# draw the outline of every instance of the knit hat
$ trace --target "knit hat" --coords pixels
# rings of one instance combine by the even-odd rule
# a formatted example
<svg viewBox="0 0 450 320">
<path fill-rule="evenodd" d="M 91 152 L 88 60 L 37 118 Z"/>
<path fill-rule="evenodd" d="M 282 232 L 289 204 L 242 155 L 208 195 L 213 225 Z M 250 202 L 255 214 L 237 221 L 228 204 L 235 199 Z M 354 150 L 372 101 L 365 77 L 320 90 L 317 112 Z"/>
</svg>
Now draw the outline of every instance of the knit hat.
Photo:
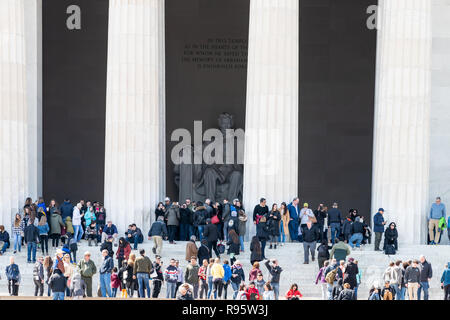
<svg viewBox="0 0 450 320">
<path fill-rule="evenodd" d="M 303 205 L 303 207 L 308 207 L 309 206 L 308 203 L 305 202 Z"/>
</svg>

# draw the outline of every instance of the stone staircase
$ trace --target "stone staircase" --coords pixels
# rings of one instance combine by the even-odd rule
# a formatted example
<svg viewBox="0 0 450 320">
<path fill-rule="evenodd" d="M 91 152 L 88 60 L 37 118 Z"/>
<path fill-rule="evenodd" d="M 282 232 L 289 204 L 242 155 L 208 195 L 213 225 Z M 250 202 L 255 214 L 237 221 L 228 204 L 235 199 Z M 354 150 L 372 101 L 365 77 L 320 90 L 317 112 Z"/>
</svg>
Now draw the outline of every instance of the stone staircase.
<svg viewBox="0 0 450 320">
<path fill-rule="evenodd" d="M 358 299 L 367 300 L 370 287 L 376 280 L 382 285 L 382 275 L 390 261 L 417 259 L 422 253 L 433 266 L 433 276 L 430 286 L 430 299 L 439 300 L 443 299 L 443 292 L 440 288 L 440 279 L 445 266 L 450 260 L 450 247 L 445 240 L 444 244 L 435 246 L 415 245 L 403 245 L 395 256 L 387 256 L 380 252 L 373 251 L 373 245 L 364 247 L 360 250 L 353 250 L 350 256 L 359 261 L 358 267 L 362 268 L 363 276 L 358 292 Z M 318 269 L 317 260 L 307 265 L 303 265 L 303 245 L 299 243 L 288 243 L 274 250 L 266 249 L 266 258 L 277 258 L 281 266 L 284 270 L 281 276 L 280 294 L 284 295 L 289 289 L 290 284 L 297 283 L 305 299 L 321 299 L 321 287 L 314 284 Z M 10 248 L 0 259 L 0 296 L 8 296 L 7 280 L 5 274 L 5 268 L 9 263 L 9 259 L 13 254 L 22 274 L 22 279 L 19 291 L 19 296 L 32 296 L 34 292 L 34 285 L 32 279 L 33 264 L 26 263 L 26 246 L 21 252 L 14 255 Z M 179 259 L 183 270 L 187 263 L 184 259 L 186 242 L 178 242 L 172 245 L 165 241 L 162 253 L 162 258 L 164 266 L 168 265 L 171 258 Z M 93 260 L 98 267 L 101 263 L 100 247 L 89 247 L 86 241 L 82 240 L 77 253 L 78 260 L 82 258 L 85 251 L 91 251 Z M 246 251 L 237 258 L 244 264 L 244 269 L 247 279 L 250 268 L 249 256 L 249 242 L 245 242 Z M 152 243 L 146 242 L 139 247 L 143 247 L 153 260 L 155 256 L 151 253 Z M 99 282 L 98 273 L 93 280 L 94 296 Z M 263 265 L 261 269 L 264 275 L 264 279 L 268 280 L 268 271 Z M 165 286 L 163 286 L 160 297 L 165 299 Z M 228 297 L 231 297 L 232 290 L 230 285 Z M 50 253 L 53 257 L 56 250 L 51 249 Z M 228 255 L 223 255 L 223 259 L 229 259 Z M 44 290 L 46 294 L 47 285 Z"/>
</svg>

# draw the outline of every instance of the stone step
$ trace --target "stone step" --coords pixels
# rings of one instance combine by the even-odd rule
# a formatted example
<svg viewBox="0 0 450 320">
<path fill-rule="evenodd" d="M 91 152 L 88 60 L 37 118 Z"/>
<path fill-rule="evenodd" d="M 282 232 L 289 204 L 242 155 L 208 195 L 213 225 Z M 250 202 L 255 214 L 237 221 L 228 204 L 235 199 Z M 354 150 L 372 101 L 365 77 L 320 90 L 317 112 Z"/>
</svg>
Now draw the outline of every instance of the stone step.
<svg viewBox="0 0 450 320">
<path fill-rule="evenodd" d="M 439 281 L 445 266 L 450 259 L 450 246 L 444 245 L 436 246 L 409 246 L 401 247 L 397 254 L 393 256 L 387 256 L 380 252 L 373 251 L 373 246 L 365 246 L 362 251 L 353 250 L 350 256 L 358 260 L 363 273 L 363 279 L 359 289 L 359 299 L 367 299 L 369 290 L 374 281 L 382 282 L 382 275 L 390 261 L 413 259 L 418 259 L 420 254 L 424 254 L 433 267 L 433 276 L 430 286 L 430 299 L 442 299 L 443 295 Z M 266 257 L 271 258 L 276 258 L 284 270 L 281 277 L 280 291 L 283 296 L 289 289 L 290 284 L 297 283 L 305 299 L 321 299 L 321 288 L 314 283 L 319 268 L 316 260 L 307 265 L 303 264 L 303 245 L 299 243 L 288 243 L 274 250 L 266 248 Z M 22 281 L 19 291 L 20 295 L 30 296 L 34 294 L 34 285 L 32 279 L 33 264 L 26 263 L 26 247 L 20 253 L 14 254 L 9 249 L 0 259 L 0 296 L 8 295 L 7 283 L 4 270 L 9 263 L 9 257 L 14 255 L 15 259 L 21 271 Z M 181 242 L 171 245 L 164 241 L 162 255 L 165 267 L 171 258 L 179 259 L 183 270 L 187 263 L 184 259 L 186 242 Z M 100 247 L 88 247 L 86 241 L 81 241 L 76 258 L 81 259 L 85 251 L 90 251 L 94 262 L 99 266 L 101 261 Z M 247 280 L 250 267 L 250 253 L 247 249 L 246 252 L 240 254 L 238 258 L 244 265 L 244 269 Z M 155 256 L 151 253 L 152 243 L 146 242 L 139 247 L 143 247 L 153 260 Z M 260 266 L 266 280 L 268 279 L 268 272 L 265 266 Z M 97 274 L 93 280 L 93 287 L 97 288 L 99 279 Z M 160 297 L 165 297 L 165 286 L 163 286 Z M 51 249 L 50 254 L 54 256 L 55 250 Z M 223 259 L 229 259 L 228 255 L 223 255 Z M 249 248 L 249 243 L 245 243 L 245 248 Z M 230 286 L 229 297 L 232 290 Z M 42 253 L 38 251 L 38 256 Z"/>
</svg>

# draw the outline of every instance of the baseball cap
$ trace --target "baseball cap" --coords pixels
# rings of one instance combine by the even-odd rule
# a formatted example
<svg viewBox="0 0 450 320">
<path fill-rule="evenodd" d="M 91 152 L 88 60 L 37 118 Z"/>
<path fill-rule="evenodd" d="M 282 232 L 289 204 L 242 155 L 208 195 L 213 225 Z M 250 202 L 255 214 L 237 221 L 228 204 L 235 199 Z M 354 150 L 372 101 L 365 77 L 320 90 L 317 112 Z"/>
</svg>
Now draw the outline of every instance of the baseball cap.
<svg viewBox="0 0 450 320">
<path fill-rule="evenodd" d="M 303 205 L 303 207 L 308 207 L 309 206 L 308 203 L 305 202 Z"/>
<path fill-rule="evenodd" d="M 378 211 L 380 211 L 384 212 L 384 209 L 383 208 L 379 208 Z"/>
</svg>

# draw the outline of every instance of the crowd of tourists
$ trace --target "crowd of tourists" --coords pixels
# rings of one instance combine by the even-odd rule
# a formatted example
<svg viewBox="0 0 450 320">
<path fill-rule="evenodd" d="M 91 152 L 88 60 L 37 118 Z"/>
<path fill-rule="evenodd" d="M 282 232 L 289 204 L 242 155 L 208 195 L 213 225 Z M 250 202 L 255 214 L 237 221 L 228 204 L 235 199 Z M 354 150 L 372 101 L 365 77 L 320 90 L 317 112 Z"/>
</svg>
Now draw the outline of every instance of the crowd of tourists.
<svg viewBox="0 0 450 320">
<path fill-rule="evenodd" d="M 61 206 L 53 199 L 47 207 L 43 198 L 33 202 L 31 198 L 27 198 L 22 212 L 15 215 L 11 228 L 11 239 L 4 226 L 0 226 L 0 254 L 4 254 L 9 247 L 15 255 L 26 244 L 28 263 L 34 263 L 33 276 L 35 295 L 43 296 L 47 284 L 47 295 L 59 300 L 69 296 L 75 299 L 93 296 L 92 279 L 98 272 L 99 282 L 97 297 L 136 297 L 160 298 L 161 286 L 166 285 L 166 299 L 204 299 L 275 300 L 280 298 L 280 280 L 283 269 L 276 259 L 266 257 L 266 248 L 271 249 L 271 256 L 276 256 L 276 249 L 287 242 L 302 242 L 304 250 L 304 265 L 317 260 L 319 271 L 315 281 L 322 286 L 322 298 L 332 300 L 348 300 L 357 298 L 362 275 L 357 261 L 350 257 L 351 251 L 371 243 L 372 231 L 375 235 L 374 250 L 394 255 L 398 248 L 398 232 L 394 221 L 385 228 L 384 209 L 380 208 L 373 218 L 373 231 L 356 209 L 350 209 L 346 217 L 334 202 L 330 210 L 321 203 L 314 212 L 306 202 L 300 207 L 298 197 L 289 203 L 273 204 L 269 210 L 264 197 L 255 207 L 250 218 L 238 199 L 214 203 L 209 200 L 193 202 L 188 198 L 182 205 L 167 198 L 156 207 L 154 221 L 146 237 L 153 242 L 154 262 L 138 245 L 144 241 L 144 236 L 137 224 L 131 223 L 123 236 L 119 236 L 118 228 L 108 219 L 105 208 L 98 202 L 81 200 L 74 205 L 66 198 Z M 424 299 L 428 299 L 428 290 L 431 277 L 431 265 L 422 256 L 419 260 L 392 262 L 384 276 L 384 286 L 373 285 L 369 293 L 369 300 L 420 299 L 422 291 Z M 185 261 L 189 263 L 184 270 L 179 261 L 171 258 L 169 266 L 163 268 L 162 255 L 164 239 L 174 245 L 176 240 L 187 241 Z M 430 244 L 437 244 L 445 227 L 441 218 L 446 216 L 445 207 L 438 198 L 431 210 L 429 220 Z M 9 293 L 17 296 L 21 279 L 20 270 L 12 255 L 6 271 Z M 239 254 L 245 251 L 244 240 L 248 227 L 246 223 L 253 223 L 257 234 L 252 237 L 249 248 L 251 269 L 247 280 Z M 82 258 L 77 262 L 78 243 L 85 240 L 89 246 L 99 247 L 102 258 L 101 265 L 97 266 L 91 258 L 91 252 L 84 252 Z M 442 274 L 441 285 L 445 292 L 445 299 L 450 299 L 450 264 Z M 294 283 L 283 297 L 290 300 L 303 298 L 298 285 Z M 261 265 L 268 271 L 268 277 L 265 281 Z M 53 256 L 49 255 L 49 241 L 52 249 L 57 253 Z M 433 227 L 438 216 L 438 229 Z M 43 254 L 36 258 L 38 249 Z M 383 234 L 385 240 L 380 250 Z"/>
</svg>

